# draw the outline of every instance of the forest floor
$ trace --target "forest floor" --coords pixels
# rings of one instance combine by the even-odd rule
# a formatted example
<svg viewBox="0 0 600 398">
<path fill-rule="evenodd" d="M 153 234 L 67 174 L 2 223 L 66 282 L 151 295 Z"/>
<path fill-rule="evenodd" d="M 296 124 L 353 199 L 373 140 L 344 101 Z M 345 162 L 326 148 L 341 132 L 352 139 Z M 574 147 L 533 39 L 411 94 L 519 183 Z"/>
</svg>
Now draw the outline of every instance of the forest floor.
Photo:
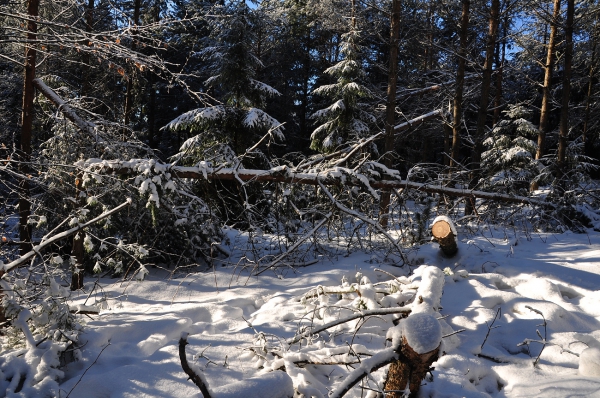
<svg viewBox="0 0 600 398">
<path fill-rule="evenodd" d="M 436 243 L 425 244 L 408 253 L 412 263 L 447 268 L 439 312 L 443 317 L 445 336 L 459 330 L 464 331 L 443 338 L 440 359 L 432 365 L 436 369 L 422 383 L 420 397 L 600 397 L 600 350 L 588 350 L 581 360 L 579 356 L 586 348 L 600 348 L 600 233 L 590 230 L 588 234 L 527 233 L 503 229 L 488 229 L 465 239 L 459 229 L 459 253 L 453 258 L 442 257 Z M 153 269 L 144 281 L 119 282 L 114 279 L 87 280 L 86 291 L 100 286 L 85 304 L 104 306 L 100 314 L 85 321 L 80 359 L 68 365 L 60 382 L 60 397 L 202 397 L 198 389 L 183 373 L 178 354 L 178 341 L 183 331 L 189 333 L 187 359 L 204 373 L 211 389 L 221 391 L 220 397 L 252 397 L 251 392 L 233 383 L 265 374 L 271 364 L 253 354 L 250 348 L 260 344 L 285 345 L 284 340 L 293 336 L 311 307 L 299 298 L 312 288 L 319 286 L 339 286 L 343 279 L 353 282 L 358 271 L 374 283 L 391 279 L 383 270 L 398 276 L 408 274 L 407 267 L 395 267 L 372 253 L 356 252 L 325 259 L 311 266 L 248 278 L 246 272 L 233 266 L 218 266 L 208 272 L 172 275 L 171 270 Z M 332 344 L 343 346 L 347 342 L 373 353 L 384 348 L 389 319 L 385 317 L 372 317 L 354 334 L 355 324 L 332 329 L 313 348 L 322 350 Z M 348 366 L 328 365 L 297 368 L 289 373 L 296 388 L 307 396 L 325 396 L 353 370 Z M 367 384 L 358 385 L 345 396 L 358 397 L 372 395 L 384 373 L 380 369 Z M 74 303 L 83 303 L 88 296 L 82 293 Z M 256 396 L 269 397 L 263 383 L 262 393 Z"/>
</svg>

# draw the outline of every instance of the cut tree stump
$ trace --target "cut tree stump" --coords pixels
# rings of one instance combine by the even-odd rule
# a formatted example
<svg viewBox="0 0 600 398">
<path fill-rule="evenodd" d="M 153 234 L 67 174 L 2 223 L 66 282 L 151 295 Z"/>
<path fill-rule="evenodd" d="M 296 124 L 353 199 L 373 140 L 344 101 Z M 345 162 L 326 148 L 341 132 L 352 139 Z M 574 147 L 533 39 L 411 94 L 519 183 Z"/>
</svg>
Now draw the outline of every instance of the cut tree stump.
<svg viewBox="0 0 600 398">
<path fill-rule="evenodd" d="M 435 220 L 432 226 L 432 234 L 435 239 L 439 244 L 441 249 L 446 256 L 453 256 L 457 253 L 458 249 L 456 237 L 453 231 L 455 229 L 452 224 L 452 221 L 445 217 L 443 218 L 439 218 Z"/>
<path fill-rule="evenodd" d="M 439 346 L 433 350 L 420 355 L 412 349 L 408 344 L 406 337 L 403 337 L 400 349 L 401 358 L 390 365 L 386 381 L 384 386 L 385 398 L 401 398 L 405 396 L 406 388 L 410 388 L 410 397 L 416 397 L 422 381 L 430 370 L 431 364 L 438 359 Z"/>
</svg>

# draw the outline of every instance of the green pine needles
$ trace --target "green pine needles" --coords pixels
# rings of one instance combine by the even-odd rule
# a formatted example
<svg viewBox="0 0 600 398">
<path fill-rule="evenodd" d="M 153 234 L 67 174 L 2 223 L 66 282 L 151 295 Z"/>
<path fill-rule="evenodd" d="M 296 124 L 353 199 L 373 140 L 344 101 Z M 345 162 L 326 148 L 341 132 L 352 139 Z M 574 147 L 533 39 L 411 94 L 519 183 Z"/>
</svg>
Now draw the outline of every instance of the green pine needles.
<svg viewBox="0 0 600 398">
<path fill-rule="evenodd" d="M 311 117 L 321 123 L 311 134 L 311 149 L 323 152 L 332 152 L 337 147 L 345 143 L 368 136 L 370 131 L 369 125 L 375 123 L 375 117 L 365 110 L 365 106 L 359 100 L 373 97 L 371 91 L 360 82 L 366 77 L 361 62 L 360 32 L 353 26 L 350 31 L 342 36 L 342 45 L 341 49 L 344 59 L 323 72 L 337 79 L 336 83 L 320 86 L 312 93 L 329 98 L 334 101 L 331 105 L 314 113 Z"/>
</svg>

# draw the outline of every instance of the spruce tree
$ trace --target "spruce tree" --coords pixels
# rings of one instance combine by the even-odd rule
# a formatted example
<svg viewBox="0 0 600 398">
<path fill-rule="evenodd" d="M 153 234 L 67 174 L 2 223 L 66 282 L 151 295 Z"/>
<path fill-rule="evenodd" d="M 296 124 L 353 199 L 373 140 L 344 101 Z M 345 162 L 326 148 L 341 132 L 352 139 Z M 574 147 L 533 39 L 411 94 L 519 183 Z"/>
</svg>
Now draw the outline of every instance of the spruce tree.
<svg viewBox="0 0 600 398">
<path fill-rule="evenodd" d="M 184 142 L 175 158 L 183 159 L 185 163 L 193 163 L 204 158 L 206 151 L 210 151 L 222 161 L 232 161 L 234 156 L 241 154 L 259 138 L 270 131 L 277 139 L 283 139 L 283 128 L 279 122 L 264 111 L 267 98 L 281 94 L 274 88 L 256 79 L 258 72 L 263 65 L 253 52 L 252 47 L 255 37 L 253 29 L 254 21 L 254 13 L 244 1 L 235 1 L 211 9 L 217 14 L 210 17 L 211 34 L 212 44 L 195 54 L 207 63 L 205 65 L 211 76 L 206 80 L 207 94 L 215 100 L 216 104 L 195 109 L 185 113 L 169 123 L 166 127 L 173 131 L 184 131 L 196 134 Z"/>
<path fill-rule="evenodd" d="M 321 152 L 330 152 L 340 145 L 369 135 L 370 129 L 368 125 L 375 122 L 375 117 L 370 113 L 366 111 L 361 99 L 371 98 L 372 94 L 369 89 L 362 84 L 365 74 L 362 63 L 360 40 L 360 32 L 357 28 L 355 18 L 352 18 L 351 30 L 342 36 L 341 52 L 343 56 L 342 60 L 323 72 L 336 79 L 335 83 L 321 86 L 314 90 L 313 94 L 321 95 L 334 101 L 331 105 L 314 113 L 311 117 L 322 123 L 311 133 L 311 149 L 317 150 Z"/>
</svg>

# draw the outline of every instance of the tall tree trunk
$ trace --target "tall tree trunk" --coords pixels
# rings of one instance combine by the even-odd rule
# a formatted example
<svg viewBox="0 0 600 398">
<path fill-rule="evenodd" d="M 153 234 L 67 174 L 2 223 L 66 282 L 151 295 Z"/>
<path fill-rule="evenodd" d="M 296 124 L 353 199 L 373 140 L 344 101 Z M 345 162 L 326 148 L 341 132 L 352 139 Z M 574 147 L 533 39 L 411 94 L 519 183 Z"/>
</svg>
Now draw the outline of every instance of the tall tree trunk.
<svg viewBox="0 0 600 398">
<path fill-rule="evenodd" d="M 538 131 L 538 147 L 536 152 L 535 159 L 539 160 L 545 155 L 545 143 L 548 127 L 548 123 L 550 111 L 552 78 L 554 66 L 554 59 L 558 25 L 558 21 L 560 14 L 561 0 L 554 0 L 553 6 L 554 8 L 551 22 L 550 35 L 548 39 L 544 81 L 542 102 L 540 116 L 540 121 Z M 539 188 L 538 182 L 532 182 L 530 189 L 533 191 Z"/>
<path fill-rule="evenodd" d="M 147 78 L 149 89 L 149 94 L 150 96 L 149 101 L 148 122 L 149 144 L 151 148 L 158 149 L 160 142 L 160 134 L 156 127 L 156 94 L 157 89 L 156 84 L 156 77 L 154 73 L 150 71 Z M 160 21 L 160 8 L 158 4 L 155 4 L 153 18 L 154 22 L 158 24 Z"/>
<path fill-rule="evenodd" d="M 560 178 L 564 176 L 566 165 L 566 151 L 569 125 L 568 120 L 569 106 L 571 83 L 571 75 L 573 52 L 573 35 L 574 13 L 574 0 L 567 0 L 567 16 L 565 28 L 565 42 L 564 63 L 563 86 L 560 120 L 559 131 L 558 156 L 557 163 L 558 177 Z"/>
<path fill-rule="evenodd" d="M 592 41 L 592 51 L 590 59 L 588 89 L 587 87 L 586 100 L 585 113 L 582 134 L 582 140 L 585 144 L 587 149 L 589 142 L 589 137 L 587 136 L 589 125 L 591 102 L 593 91 L 593 82 L 596 71 L 598 60 L 596 59 L 597 53 L 598 36 L 600 32 L 598 21 L 600 14 L 597 14 L 591 37 Z"/>
<path fill-rule="evenodd" d="M 88 51 L 85 51 L 82 57 L 83 65 L 83 79 L 81 87 L 81 93 L 83 97 L 88 96 L 91 90 L 90 77 L 90 55 Z M 93 16 L 95 4 L 95 0 L 88 0 L 88 5 L 85 11 L 85 29 L 86 33 L 90 34 L 93 29 Z M 91 42 L 87 38 L 83 41 L 85 46 L 90 46 Z"/>
<path fill-rule="evenodd" d="M 433 51 L 434 33 L 433 28 L 434 26 L 435 2 L 429 2 L 427 6 L 426 17 L 427 30 L 426 34 L 427 38 L 427 44 L 425 45 L 424 54 L 423 70 L 427 71 L 433 67 Z"/>
<path fill-rule="evenodd" d="M 395 105 L 396 99 L 397 77 L 398 51 L 401 3 L 400 0 L 392 0 L 392 5 L 390 35 L 390 44 L 388 82 L 387 92 L 386 109 L 385 135 L 384 152 L 384 163 L 386 167 L 391 168 L 393 163 L 394 139 Z M 385 228 L 388 224 L 390 197 L 390 190 L 383 190 L 381 194 L 380 207 L 380 216 L 379 221 L 381 226 Z"/>
<path fill-rule="evenodd" d="M 133 94 L 133 80 L 131 74 L 127 78 L 124 115 L 124 126 L 127 127 L 130 122 L 132 108 Z M 134 10 L 133 23 L 136 28 L 139 24 L 140 12 L 141 4 L 141 0 L 135 0 L 134 5 Z M 138 31 L 134 28 L 133 32 L 134 32 L 133 40 L 131 48 L 134 52 L 137 49 L 135 33 Z"/>
<path fill-rule="evenodd" d="M 494 104 L 494 113 L 492 125 L 495 125 L 500 119 L 502 109 L 503 95 L 503 73 L 505 61 L 506 53 L 506 39 L 508 27 L 508 18 L 505 18 L 503 22 L 503 32 L 502 43 L 498 42 L 498 47 L 496 53 L 496 88 Z"/>
<path fill-rule="evenodd" d="M 462 106 L 464 87 L 464 81 L 466 62 L 469 18 L 470 8 L 470 0 L 462 0 L 462 12 L 460 24 L 460 44 L 458 55 L 458 66 L 456 80 L 456 86 L 453 104 L 452 146 L 450 163 L 450 167 L 454 166 L 459 156 L 460 146 L 460 133 L 462 121 Z"/>
<path fill-rule="evenodd" d="M 19 227 L 20 247 L 20 254 L 23 255 L 31 250 L 31 243 L 32 229 L 28 222 L 31 211 L 31 207 L 28 176 L 30 172 L 29 164 L 31 157 L 32 128 L 34 113 L 34 104 L 33 106 L 35 92 L 33 82 L 35 77 L 36 57 L 36 53 L 35 42 L 37 38 L 37 25 L 36 21 L 39 11 L 39 0 L 29 0 L 27 4 L 27 11 L 29 19 L 27 25 L 27 43 L 25 47 L 24 82 L 23 88 L 22 119 L 19 161 L 20 159 L 20 173 L 24 176 L 19 185 L 19 209 L 20 223 Z"/>
<path fill-rule="evenodd" d="M 489 100 L 491 85 L 492 69 L 494 57 L 494 51 L 496 46 L 496 42 L 499 18 L 500 0 L 492 0 L 490 12 L 489 27 L 486 48 L 486 57 L 483 70 L 481 93 L 481 97 L 477 121 L 477 125 L 474 137 L 474 143 L 472 151 L 471 168 L 471 180 L 469 185 L 472 190 L 476 186 L 480 176 L 480 171 L 481 155 L 483 151 L 483 142 L 485 134 L 485 129 L 488 111 Z M 468 202 L 465 210 L 465 214 L 472 214 L 474 209 L 472 202 Z"/>
</svg>

